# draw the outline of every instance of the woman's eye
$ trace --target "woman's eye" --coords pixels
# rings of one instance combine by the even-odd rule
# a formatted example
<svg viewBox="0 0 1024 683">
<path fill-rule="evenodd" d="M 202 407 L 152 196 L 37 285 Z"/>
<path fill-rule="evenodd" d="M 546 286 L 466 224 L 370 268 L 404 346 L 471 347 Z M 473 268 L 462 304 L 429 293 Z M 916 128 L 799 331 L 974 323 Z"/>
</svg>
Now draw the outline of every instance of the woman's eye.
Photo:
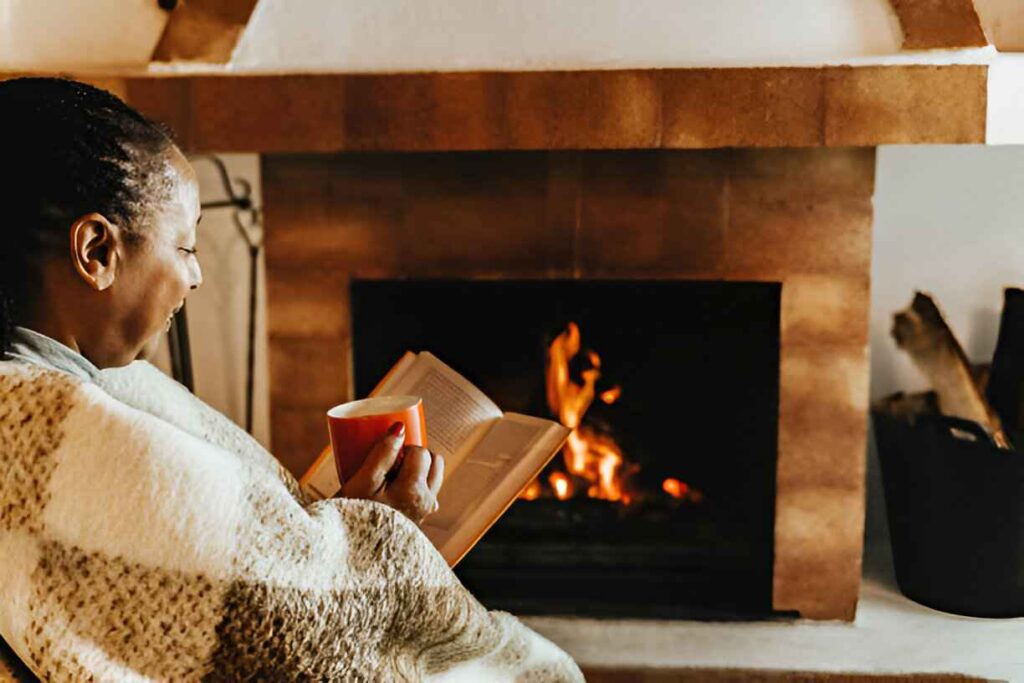
<svg viewBox="0 0 1024 683">
<path fill-rule="evenodd" d="M 179 250 L 191 255 L 196 255 L 198 250 L 196 249 L 198 248 L 188 248 L 180 247 Z"/>
</svg>

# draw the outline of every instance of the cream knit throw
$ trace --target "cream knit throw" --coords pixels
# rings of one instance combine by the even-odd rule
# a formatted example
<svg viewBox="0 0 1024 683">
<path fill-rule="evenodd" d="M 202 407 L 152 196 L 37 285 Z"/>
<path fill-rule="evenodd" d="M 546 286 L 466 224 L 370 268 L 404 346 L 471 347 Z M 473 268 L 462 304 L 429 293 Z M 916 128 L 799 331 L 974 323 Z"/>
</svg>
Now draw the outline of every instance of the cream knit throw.
<svg viewBox="0 0 1024 683">
<path fill-rule="evenodd" d="M 507 614 L 487 611 L 464 589 L 416 526 L 385 506 L 364 501 L 334 500 L 306 505 L 293 480 L 257 442 L 149 364 L 139 362 L 121 370 L 105 371 L 97 386 L 37 367 L 0 361 L 0 633 L 43 680 L 106 680 L 563 681 L 583 680 L 578 668 L 563 652 Z"/>
</svg>

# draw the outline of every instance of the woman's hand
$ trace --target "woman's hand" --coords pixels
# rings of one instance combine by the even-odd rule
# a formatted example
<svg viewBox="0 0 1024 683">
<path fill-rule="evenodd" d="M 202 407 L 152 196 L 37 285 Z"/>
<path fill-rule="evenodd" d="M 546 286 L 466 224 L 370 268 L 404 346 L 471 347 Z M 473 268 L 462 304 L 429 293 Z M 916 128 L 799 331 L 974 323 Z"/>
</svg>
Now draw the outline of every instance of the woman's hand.
<svg viewBox="0 0 1024 683">
<path fill-rule="evenodd" d="M 444 458 L 439 454 L 433 454 L 425 448 L 414 446 L 402 446 L 405 432 L 403 423 L 396 422 L 388 433 L 376 442 L 360 469 L 342 486 L 341 495 L 345 497 L 373 500 L 388 505 L 403 513 L 418 525 L 426 516 L 438 510 L 437 495 L 443 481 L 444 469 Z"/>
</svg>

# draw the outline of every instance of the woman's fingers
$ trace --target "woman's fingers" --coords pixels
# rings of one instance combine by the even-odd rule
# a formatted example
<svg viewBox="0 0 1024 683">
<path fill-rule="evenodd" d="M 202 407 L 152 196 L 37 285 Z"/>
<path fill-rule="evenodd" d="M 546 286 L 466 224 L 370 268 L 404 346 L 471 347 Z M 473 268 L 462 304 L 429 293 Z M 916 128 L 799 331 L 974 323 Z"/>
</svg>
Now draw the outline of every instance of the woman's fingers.
<svg viewBox="0 0 1024 683">
<path fill-rule="evenodd" d="M 404 459 L 396 480 L 388 487 L 388 497 L 394 502 L 396 507 L 417 523 L 436 509 L 436 497 L 429 487 L 427 481 L 432 459 L 430 452 L 425 448 L 414 446 L 407 446 L 404 450 Z"/>
<path fill-rule="evenodd" d="M 343 493 L 346 497 L 369 498 L 375 496 L 384 488 L 386 475 L 395 465 L 397 459 L 402 450 L 402 444 L 404 440 L 404 427 L 403 423 L 396 422 L 389 431 L 374 444 L 361 467 L 343 487 Z"/>
<path fill-rule="evenodd" d="M 438 453 L 432 453 L 431 464 L 427 476 L 427 483 L 429 490 L 433 493 L 436 498 L 443 482 L 445 467 L 445 461 L 443 456 Z"/>
<path fill-rule="evenodd" d="M 404 430 L 389 432 L 374 445 L 363 464 L 353 477 L 343 487 L 343 495 L 347 497 L 370 498 L 390 505 L 418 523 L 423 518 L 437 510 L 437 494 L 443 481 L 445 463 L 443 457 L 419 446 L 407 446 L 403 448 Z M 397 468 L 397 475 L 389 482 L 388 474 L 394 470 L 399 459 L 401 463 Z"/>
<path fill-rule="evenodd" d="M 392 486 L 404 490 L 411 490 L 418 485 L 427 488 L 427 477 L 431 463 L 431 455 L 427 449 L 416 446 L 405 446 L 404 451 L 404 461 Z"/>
</svg>

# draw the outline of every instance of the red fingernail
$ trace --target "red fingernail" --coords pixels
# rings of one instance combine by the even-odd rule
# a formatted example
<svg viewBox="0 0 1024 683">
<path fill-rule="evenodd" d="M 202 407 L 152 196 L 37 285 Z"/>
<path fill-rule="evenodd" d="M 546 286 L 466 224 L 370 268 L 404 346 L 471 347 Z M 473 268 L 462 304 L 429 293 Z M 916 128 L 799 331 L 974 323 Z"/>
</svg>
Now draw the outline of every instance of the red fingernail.
<svg viewBox="0 0 1024 683">
<path fill-rule="evenodd" d="M 401 422 L 396 422 L 389 428 L 389 435 L 396 437 L 401 435 L 404 431 L 405 425 Z"/>
</svg>

